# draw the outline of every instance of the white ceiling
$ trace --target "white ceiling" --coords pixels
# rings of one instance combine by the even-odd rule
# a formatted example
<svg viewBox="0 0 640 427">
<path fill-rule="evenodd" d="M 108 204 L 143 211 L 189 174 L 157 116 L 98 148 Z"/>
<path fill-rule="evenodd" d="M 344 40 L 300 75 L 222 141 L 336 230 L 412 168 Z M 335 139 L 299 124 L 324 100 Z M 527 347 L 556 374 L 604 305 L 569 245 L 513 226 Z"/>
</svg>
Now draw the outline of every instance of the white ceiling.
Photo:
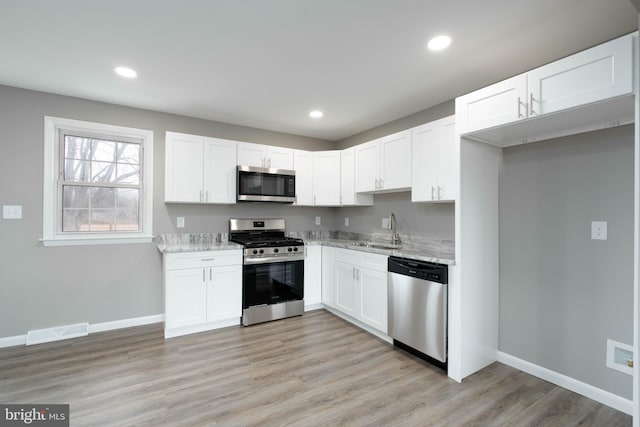
<svg viewBox="0 0 640 427">
<path fill-rule="evenodd" d="M 0 84 L 8 85 L 335 141 L 424 109 L 483 86 L 637 29 L 638 14 L 629 0 L 155 0 L 2 0 L 0 7 Z M 429 37 L 445 32 L 454 39 L 449 50 L 435 54 L 425 49 Z M 115 75 L 113 69 L 122 64 L 138 70 L 139 78 L 129 81 Z M 308 117 L 310 109 L 322 109 L 326 115 L 318 121 Z"/>
</svg>

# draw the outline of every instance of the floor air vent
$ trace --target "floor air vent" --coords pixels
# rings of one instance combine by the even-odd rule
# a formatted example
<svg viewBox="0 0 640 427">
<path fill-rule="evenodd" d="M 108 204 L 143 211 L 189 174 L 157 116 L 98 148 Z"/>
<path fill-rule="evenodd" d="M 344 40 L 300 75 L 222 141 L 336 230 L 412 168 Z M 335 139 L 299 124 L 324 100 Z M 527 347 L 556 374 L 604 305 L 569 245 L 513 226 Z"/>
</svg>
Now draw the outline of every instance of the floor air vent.
<svg viewBox="0 0 640 427">
<path fill-rule="evenodd" d="M 30 345 L 61 340 L 84 336 L 88 335 L 88 323 L 80 323 L 76 324 L 63 326 L 45 329 L 28 331 L 26 341 L 26 345 Z"/>
</svg>

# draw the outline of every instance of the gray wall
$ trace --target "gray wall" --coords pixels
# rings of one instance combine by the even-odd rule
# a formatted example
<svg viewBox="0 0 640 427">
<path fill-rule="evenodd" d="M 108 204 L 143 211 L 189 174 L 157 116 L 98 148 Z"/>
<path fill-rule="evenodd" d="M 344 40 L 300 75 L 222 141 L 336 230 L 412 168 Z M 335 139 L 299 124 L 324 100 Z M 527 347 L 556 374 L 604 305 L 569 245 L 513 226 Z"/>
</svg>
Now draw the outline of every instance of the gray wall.
<svg viewBox="0 0 640 427">
<path fill-rule="evenodd" d="M 37 244 L 42 235 L 43 134 L 43 117 L 47 115 L 154 130 L 154 234 L 178 232 L 175 226 L 175 216 L 185 216 L 187 225 L 183 232 L 226 232 L 228 217 L 284 216 L 290 230 L 334 229 L 334 209 L 323 209 L 257 205 L 229 206 L 167 205 L 163 202 L 164 186 L 164 134 L 166 130 L 312 150 L 333 149 L 336 145 L 331 142 L 190 118 L 8 87 L 0 85 L 0 127 L 2 134 L 0 145 L 0 205 L 23 205 L 23 220 L 0 220 L 0 337 L 21 335 L 32 329 L 44 328 L 85 321 L 96 323 L 163 313 L 162 299 L 161 257 L 154 244 L 85 246 L 45 248 Z M 322 216 L 323 226 L 314 225 L 315 215 Z"/>
<path fill-rule="evenodd" d="M 632 345 L 633 307 L 633 191 L 634 155 L 633 125 L 612 129 L 505 149 L 500 180 L 500 350 L 504 352 L 627 398 L 632 399 L 632 377 L 606 367 L 605 360 L 607 338 Z M 593 220 L 608 221 L 608 241 L 590 240 L 590 227 Z"/>
<path fill-rule="evenodd" d="M 435 204 L 429 203 L 411 203 L 411 192 L 380 194 L 374 196 L 374 206 L 341 208 L 337 210 L 335 221 L 338 230 L 352 232 L 390 234 L 390 230 L 381 228 L 382 218 L 389 217 L 392 211 L 396 215 L 398 233 L 402 235 L 454 240 L 454 203 Z M 349 217 L 349 226 L 345 227 L 345 217 Z"/>
</svg>

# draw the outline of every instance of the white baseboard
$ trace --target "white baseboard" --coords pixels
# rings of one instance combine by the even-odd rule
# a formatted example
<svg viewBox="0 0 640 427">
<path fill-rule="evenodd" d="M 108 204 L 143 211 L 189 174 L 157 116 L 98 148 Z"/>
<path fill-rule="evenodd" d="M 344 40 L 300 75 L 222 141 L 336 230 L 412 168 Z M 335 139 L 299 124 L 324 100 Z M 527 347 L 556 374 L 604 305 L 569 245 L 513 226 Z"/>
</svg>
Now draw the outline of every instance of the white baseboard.
<svg viewBox="0 0 640 427">
<path fill-rule="evenodd" d="M 321 309 L 325 308 L 323 307 L 325 306 L 321 303 L 314 303 L 312 304 L 305 304 L 304 309 L 305 312 Z"/>
<path fill-rule="evenodd" d="M 358 320 L 333 308 L 326 305 L 322 305 L 324 309 L 341 318 L 368 332 L 373 335 L 388 343 L 393 344 L 393 338 L 378 330 L 370 326 L 365 324 Z"/>
<path fill-rule="evenodd" d="M 625 413 L 629 415 L 633 415 L 633 401 L 622 397 L 559 373 L 518 358 L 508 354 L 498 351 L 497 360 L 502 363 L 532 375 L 584 396 Z"/>
<path fill-rule="evenodd" d="M 184 335 L 202 332 L 232 326 L 241 326 L 241 317 L 234 317 L 234 318 L 216 321 L 207 323 L 167 329 L 165 323 L 165 328 L 164 335 L 165 339 L 176 337 Z"/>
<path fill-rule="evenodd" d="M 164 320 L 164 314 L 159 314 L 157 315 L 153 315 L 107 322 L 93 324 L 89 324 L 87 329 L 89 334 L 92 333 L 101 332 L 131 327 L 163 322 Z M 0 338 L 0 348 L 3 348 L 15 346 L 26 345 L 27 341 L 27 334 L 23 335 Z M 54 339 L 46 341 L 39 341 L 39 343 L 54 341 Z"/>
</svg>

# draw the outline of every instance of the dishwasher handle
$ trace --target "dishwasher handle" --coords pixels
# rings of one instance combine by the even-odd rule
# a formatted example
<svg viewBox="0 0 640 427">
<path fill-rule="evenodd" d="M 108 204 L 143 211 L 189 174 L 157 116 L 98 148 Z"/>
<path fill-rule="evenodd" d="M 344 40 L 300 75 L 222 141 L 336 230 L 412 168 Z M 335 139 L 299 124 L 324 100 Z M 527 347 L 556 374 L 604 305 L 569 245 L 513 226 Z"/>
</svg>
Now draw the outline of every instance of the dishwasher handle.
<svg viewBox="0 0 640 427">
<path fill-rule="evenodd" d="M 448 284 L 448 267 L 447 265 L 391 256 L 388 260 L 388 270 L 389 272 L 417 278 L 443 284 Z"/>
</svg>

